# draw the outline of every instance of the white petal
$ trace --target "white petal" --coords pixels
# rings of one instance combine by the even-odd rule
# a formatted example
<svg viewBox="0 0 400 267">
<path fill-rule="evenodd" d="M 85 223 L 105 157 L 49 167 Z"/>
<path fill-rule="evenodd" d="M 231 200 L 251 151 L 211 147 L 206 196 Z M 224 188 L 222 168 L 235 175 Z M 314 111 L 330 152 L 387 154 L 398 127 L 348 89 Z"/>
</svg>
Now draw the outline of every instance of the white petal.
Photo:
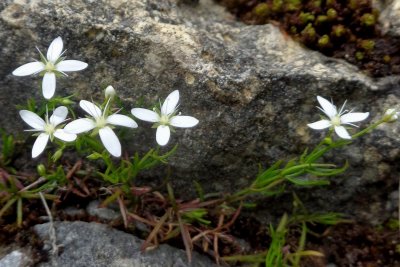
<svg viewBox="0 0 400 267">
<path fill-rule="evenodd" d="M 47 60 L 52 62 L 55 63 L 55 62 L 60 56 L 62 52 L 63 46 L 63 42 L 61 38 L 62 37 L 57 37 L 57 38 L 53 40 L 49 47 L 47 51 Z"/>
<path fill-rule="evenodd" d="M 100 108 L 96 105 L 91 102 L 85 100 L 81 100 L 80 103 L 80 107 L 86 111 L 89 114 L 95 118 L 100 117 L 102 114 L 102 112 Z"/>
<path fill-rule="evenodd" d="M 52 125 L 56 126 L 61 123 L 65 120 L 68 114 L 68 110 L 65 106 L 61 106 L 57 108 L 56 108 L 53 113 L 49 120 Z"/>
<path fill-rule="evenodd" d="M 37 138 L 33 146 L 32 151 L 32 158 L 35 158 L 41 154 L 44 150 L 47 144 L 49 137 L 49 135 L 45 133 L 41 133 Z"/>
<path fill-rule="evenodd" d="M 59 62 L 56 66 L 56 68 L 57 70 L 62 72 L 75 71 L 79 71 L 84 69 L 89 65 L 86 63 L 81 61 L 75 60 L 66 60 Z"/>
<path fill-rule="evenodd" d="M 54 132 L 54 136 L 57 137 L 57 138 L 67 142 L 71 142 L 75 140 L 77 137 L 77 135 L 75 134 L 69 133 L 62 129 L 58 129 Z"/>
<path fill-rule="evenodd" d="M 73 121 L 67 124 L 64 128 L 64 130 L 68 133 L 77 134 L 89 131 L 95 128 L 96 125 L 94 121 L 90 119 L 86 118 L 82 118 Z"/>
<path fill-rule="evenodd" d="M 13 75 L 18 76 L 25 76 L 35 74 L 40 72 L 44 70 L 45 67 L 43 63 L 41 62 L 32 62 L 23 65 L 19 67 L 12 72 Z"/>
<path fill-rule="evenodd" d="M 334 128 L 337 135 L 342 138 L 345 139 L 351 139 L 351 137 L 345 128 L 346 127 L 340 126 L 335 126 Z"/>
<path fill-rule="evenodd" d="M 37 130 L 43 130 L 46 123 L 45 122 L 45 121 L 36 114 L 30 111 L 26 110 L 21 110 L 19 113 L 21 117 L 28 125 Z"/>
<path fill-rule="evenodd" d="M 322 97 L 318 96 L 317 95 L 317 99 L 323 110 L 326 115 L 330 118 L 335 117 L 333 116 L 337 115 L 337 110 L 335 106 L 330 102 Z"/>
<path fill-rule="evenodd" d="M 118 139 L 118 138 L 110 127 L 106 126 L 106 127 L 100 129 L 99 131 L 99 135 L 102 142 L 105 147 L 110 154 L 116 157 L 120 157 L 121 155 L 121 145 Z"/>
<path fill-rule="evenodd" d="M 147 109 L 139 108 L 133 108 L 131 111 L 132 114 L 139 119 L 142 120 L 150 122 L 157 122 L 161 119 L 159 119 L 159 115 L 155 112 Z"/>
<path fill-rule="evenodd" d="M 174 91 L 168 95 L 168 96 L 165 100 L 161 108 L 161 113 L 165 115 L 167 115 L 175 111 L 177 105 L 179 100 L 179 92 L 180 91 L 176 90 Z"/>
<path fill-rule="evenodd" d="M 170 119 L 170 123 L 172 126 L 185 128 L 189 127 L 193 127 L 199 123 L 199 122 L 196 118 L 189 116 L 175 116 Z"/>
<path fill-rule="evenodd" d="M 46 72 L 43 78 L 42 85 L 42 91 L 44 98 L 48 99 L 52 98 L 55 92 L 56 84 L 56 78 L 55 73 L 51 72 Z"/>
<path fill-rule="evenodd" d="M 166 145 L 168 143 L 170 136 L 170 129 L 169 127 L 164 125 L 161 125 L 157 127 L 156 136 L 156 140 L 159 145 L 162 146 Z"/>
<path fill-rule="evenodd" d="M 131 128 L 137 128 L 138 126 L 136 122 L 134 120 L 127 116 L 119 114 L 112 114 L 114 115 L 110 115 L 107 119 L 107 122 L 111 124 L 116 125 L 123 126 Z"/>
<path fill-rule="evenodd" d="M 308 127 L 309 127 L 313 129 L 318 130 L 327 128 L 331 126 L 331 122 L 327 120 L 321 120 L 316 122 L 308 124 L 307 123 Z"/>
<path fill-rule="evenodd" d="M 349 123 L 358 122 L 364 120 L 369 116 L 369 112 L 364 113 L 360 113 L 354 112 L 356 113 L 349 113 L 345 114 L 340 118 L 342 123 Z"/>
</svg>

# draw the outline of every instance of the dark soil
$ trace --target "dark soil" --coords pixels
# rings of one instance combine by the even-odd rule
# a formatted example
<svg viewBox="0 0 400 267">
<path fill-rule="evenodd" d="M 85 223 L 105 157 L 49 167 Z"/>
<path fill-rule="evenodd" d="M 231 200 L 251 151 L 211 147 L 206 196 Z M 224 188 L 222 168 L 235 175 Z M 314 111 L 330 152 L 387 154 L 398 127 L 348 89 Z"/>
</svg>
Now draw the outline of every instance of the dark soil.
<svg viewBox="0 0 400 267">
<path fill-rule="evenodd" d="M 325 258 L 315 257 L 305 257 L 302 261 L 302 266 L 307 267 L 326 267 L 328 263 L 332 263 L 339 267 L 351 266 L 358 267 L 395 267 L 400 266 L 400 230 L 387 227 L 379 229 L 367 224 L 359 223 L 343 223 L 331 227 L 321 226 L 310 226 L 312 233 L 307 235 L 306 250 L 311 250 L 318 251 L 325 255 Z M 268 246 L 271 240 L 268 235 L 266 227 L 252 218 L 247 218 L 241 217 L 233 228 L 233 233 L 249 242 L 255 251 L 264 251 Z M 293 250 L 297 247 L 299 236 L 299 231 L 292 230 L 287 239 L 289 245 Z"/>
<path fill-rule="evenodd" d="M 400 38 L 382 34 L 382 26 L 378 24 L 379 11 L 373 8 L 370 0 L 215 0 L 226 7 L 243 22 L 256 25 L 270 23 L 278 25 L 288 34 L 308 48 L 319 51 L 328 56 L 344 59 L 357 66 L 367 74 L 374 77 L 379 77 L 400 74 Z"/>
</svg>

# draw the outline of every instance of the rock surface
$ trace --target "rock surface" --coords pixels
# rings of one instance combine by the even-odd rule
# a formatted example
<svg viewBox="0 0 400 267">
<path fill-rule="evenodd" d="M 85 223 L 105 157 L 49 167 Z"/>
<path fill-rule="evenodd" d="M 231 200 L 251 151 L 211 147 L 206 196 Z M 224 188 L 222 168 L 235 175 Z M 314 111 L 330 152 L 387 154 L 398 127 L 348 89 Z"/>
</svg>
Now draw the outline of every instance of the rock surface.
<svg viewBox="0 0 400 267">
<path fill-rule="evenodd" d="M 56 244 L 61 247 L 61 251 L 57 257 L 50 254 L 49 261 L 38 265 L 40 267 L 64 266 L 77 267 L 162 267 L 170 266 L 171 267 L 211 267 L 216 265 L 208 258 L 193 252 L 192 264 L 187 263 L 186 254 L 183 250 L 177 249 L 167 245 L 161 245 L 155 249 L 144 253 L 140 253 L 140 247 L 143 241 L 129 234 L 114 229 L 102 224 L 76 221 L 77 222 L 59 222 L 55 223 L 56 235 Z M 49 224 L 35 225 L 34 230 L 44 242 L 52 242 L 49 238 Z"/>
<path fill-rule="evenodd" d="M 383 27 L 384 32 L 385 32 L 392 35 L 400 37 L 400 0 L 386 0 L 384 4 L 383 3 L 382 11 L 380 15 L 379 20 Z"/>
<path fill-rule="evenodd" d="M 38 77 L 13 77 L 10 73 L 19 66 L 38 56 L 35 45 L 43 51 L 56 36 L 63 36 L 68 58 L 82 60 L 89 63 L 89 68 L 59 80 L 56 94 L 63 96 L 74 93 L 81 99 L 102 99 L 102 89 L 112 84 L 126 104 L 127 111 L 141 103 L 140 107 L 148 108 L 173 90 L 179 89 L 181 93 L 181 110 L 183 114 L 193 115 L 201 121 L 194 129 L 179 129 L 173 134 L 170 146 L 179 142 L 179 149 L 171 162 L 174 185 L 178 193 L 193 194 L 192 180 L 199 180 L 206 192 L 234 191 L 249 183 L 256 173 L 260 162 L 270 164 L 280 158 L 288 159 L 302 152 L 306 147 L 319 141 L 320 134 L 307 128 L 306 124 L 318 120 L 316 95 L 332 98 L 339 105 L 347 98 L 350 107 L 360 111 L 371 111 L 371 121 L 379 118 L 386 108 L 400 106 L 399 77 L 389 77 L 373 80 L 345 62 L 325 57 L 318 53 L 304 49 L 273 25 L 249 26 L 237 22 L 225 10 L 209 0 L 194 1 L 160 0 L 6 0 L 0 2 L 0 53 L 2 60 L 0 64 L 0 103 L 3 107 L 3 115 L 0 119 L 0 125 L 8 130 L 19 131 L 25 126 L 18 117 L 15 105 L 24 103 L 31 96 L 41 99 Z M 396 209 L 387 210 L 390 193 L 395 191 L 399 173 L 396 165 L 399 159 L 399 124 L 384 127 L 346 149 L 333 153 L 329 157 L 341 165 L 347 157 L 352 166 L 346 174 L 334 179 L 333 185 L 324 189 L 309 190 L 302 196 L 313 209 L 340 211 L 355 215 L 360 219 L 379 222 L 394 214 Z M 129 148 L 143 152 L 155 145 L 155 133 L 148 123 L 139 122 L 140 127 L 130 139 Z M 160 169 L 159 173 L 163 178 L 166 174 Z M 277 211 L 281 212 L 281 206 L 276 206 Z M 149 177 L 155 173 L 144 173 Z M 278 201 L 285 204 L 291 201 Z"/>
<path fill-rule="evenodd" d="M 30 256 L 27 252 L 20 250 L 15 250 L 0 258 L 0 267 L 27 267 L 32 266 L 33 262 L 33 260 L 31 260 L 31 254 Z"/>
</svg>

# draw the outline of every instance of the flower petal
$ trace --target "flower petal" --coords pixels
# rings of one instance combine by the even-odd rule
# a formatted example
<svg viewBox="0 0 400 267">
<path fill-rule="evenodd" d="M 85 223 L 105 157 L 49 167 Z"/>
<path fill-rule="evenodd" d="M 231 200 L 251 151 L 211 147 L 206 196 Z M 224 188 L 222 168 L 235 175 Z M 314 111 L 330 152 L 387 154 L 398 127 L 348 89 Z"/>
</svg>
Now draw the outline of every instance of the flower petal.
<svg viewBox="0 0 400 267">
<path fill-rule="evenodd" d="M 348 132 L 345 128 L 346 127 L 340 126 L 335 126 L 334 128 L 337 135 L 342 138 L 345 139 L 351 139 L 351 137 Z"/>
<path fill-rule="evenodd" d="M 36 114 L 30 111 L 26 110 L 21 110 L 19 113 L 21 117 L 28 125 L 37 130 L 43 130 L 46 123 L 45 122 L 45 121 Z"/>
<path fill-rule="evenodd" d="M 13 75 L 18 76 L 25 76 L 35 74 L 40 72 L 44 70 L 45 66 L 42 62 L 32 62 L 23 65 L 19 67 L 12 72 Z"/>
<path fill-rule="evenodd" d="M 55 92 L 56 84 L 56 78 L 55 73 L 51 72 L 46 72 L 43 78 L 42 85 L 42 91 L 44 98 L 48 99 L 52 98 Z"/>
<path fill-rule="evenodd" d="M 58 129 L 54 132 L 54 136 L 57 137 L 57 138 L 67 142 L 71 142 L 75 140 L 77 137 L 77 135 L 75 134 L 69 133 L 62 129 Z"/>
<path fill-rule="evenodd" d="M 104 146 L 110 154 L 116 157 L 120 157 L 121 155 L 121 145 L 118 138 L 110 127 L 106 126 L 106 127 L 100 129 L 99 131 L 99 135 L 102 142 Z"/>
<path fill-rule="evenodd" d="M 63 42 L 61 38 L 62 37 L 57 37 L 57 38 L 53 40 L 49 47 L 47 51 L 47 60 L 52 62 L 55 63 L 56 61 L 60 56 L 62 52 L 63 46 Z"/>
<path fill-rule="evenodd" d="M 85 100 L 81 100 L 80 103 L 80 107 L 86 111 L 89 114 L 93 117 L 96 118 L 100 117 L 102 114 L 102 112 L 100 108 L 96 105 L 91 102 Z"/>
<path fill-rule="evenodd" d="M 32 151 L 32 158 L 35 158 L 41 154 L 44 150 L 47 144 L 49 139 L 49 135 L 45 133 L 41 133 L 37 138 L 33 146 Z"/>
<path fill-rule="evenodd" d="M 142 120 L 150 122 L 157 122 L 160 120 L 159 115 L 155 112 L 147 109 L 139 108 L 133 108 L 131 111 L 132 114 L 139 119 Z"/>
<path fill-rule="evenodd" d="M 114 114 L 107 117 L 107 122 L 111 124 L 116 125 L 123 126 L 131 128 L 137 128 L 138 126 L 136 122 L 128 116 L 119 114 Z"/>
<path fill-rule="evenodd" d="M 170 136 L 170 130 L 169 126 L 161 125 L 157 127 L 156 136 L 156 140 L 159 145 L 162 146 L 166 145 L 168 143 Z"/>
<path fill-rule="evenodd" d="M 313 123 L 307 124 L 307 126 L 313 129 L 318 130 L 324 129 L 330 127 L 332 125 L 330 121 L 328 120 L 321 120 Z"/>
<path fill-rule="evenodd" d="M 317 96 L 317 99 L 322 108 L 324 113 L 330 118 L 335 117 L 333 116 L 337 115 L 337 110 L 336 106 L 332 104 L 332 103 L 320 96 Z"/>
<path fill-rule="evenodd" d="M 358 122 L 364 120 L 369 116 L 369 112 L 363 113 L 355 112 L 353 113 L 349 113 L 345 114 L 340 118 L 342 123 L 347 124 L 345 123 L 349 123 Z"/>
<path fill-rule="evenodd" d="M 193 127 L 199 123 L 199 122 L 196 118 L 189 116 L 175 116 L 170 119 L 170 123 L 172 126 L 185 128 L 192 127 Z"/>
<path fill-rule="evenodd" d="M 168 95 L 168 96 L 165 100 L 161 108 L 161 113 L 165 115 L 167 115 L 173 113 L 175 110 L 179 100 L 179 92 L 180 91 L 176 90 L 174 91 Z"/>
<path fill-rule="evenodd" d="M 79 71 L 84 69 L 89 65 L 86 63 L 81 61 L 75 60 L 65 60 L 60 62 L 56 65 L 56 69 L 59 71 L 64 72 L 75 71 Z"/>
<path fill-rule="evenodd" d="M 94 121 L 90 119 L 86 118 L 82 118 L 73 121 L 67 124 L 64 128 L 64 129 L 67 133 L 76 134 L 77 134 L 89 131 L 95 128 L 96 125 Z"/>
<path fill-rule="evenodd" d="M 49 120 L 52 125 L 56 126 L 61 123 L 65 120 L 68 114 L 68 110 L 65 106 L 61 106 L 57 108 L 56 108 L 53 113 Z"/>
</svg>

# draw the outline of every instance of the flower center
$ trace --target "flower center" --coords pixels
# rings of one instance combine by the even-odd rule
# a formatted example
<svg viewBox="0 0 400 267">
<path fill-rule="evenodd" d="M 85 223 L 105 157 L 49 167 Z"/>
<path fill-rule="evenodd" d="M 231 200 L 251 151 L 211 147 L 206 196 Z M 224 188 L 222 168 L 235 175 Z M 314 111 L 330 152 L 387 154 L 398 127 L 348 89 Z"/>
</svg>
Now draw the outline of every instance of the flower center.
<svg viewBox="0 0 400 267">
<path fill-rule="evenodd" d="M 332 118 L 331 121 L 332 125 L 335 126 L 340 126 L 341 123 L 340 116 L 336 116 Z"/>
<path fill-rule="evenodd" d="M 96 119 L 96 127 L 99 128 L 103 128 L 107 125 L 107 121 L 106 118 L 105 118 L 102 116 L 98 117 Z"/>
<path fill-rule="evenodd" d="M 169 117 L 166 115 L 162 115 L 160 119 L 160 124 L 163 125 L 168 125 L 169 123 Z"/>
<path fill-rule="evenodd" d="M 53 135 L 54 131 L 55 131 L 55 127 L 50 123 L 47 123 L 44 127 L 44 131 L 49 135 Z"/>
<path fill-rule="evenodd" d="M 56 67 L 55 66 L 52 62 L 48 61 L 45 66 L 45 70 L 48 72 L 52 72 L 56 70 Z"/>
</svg>

